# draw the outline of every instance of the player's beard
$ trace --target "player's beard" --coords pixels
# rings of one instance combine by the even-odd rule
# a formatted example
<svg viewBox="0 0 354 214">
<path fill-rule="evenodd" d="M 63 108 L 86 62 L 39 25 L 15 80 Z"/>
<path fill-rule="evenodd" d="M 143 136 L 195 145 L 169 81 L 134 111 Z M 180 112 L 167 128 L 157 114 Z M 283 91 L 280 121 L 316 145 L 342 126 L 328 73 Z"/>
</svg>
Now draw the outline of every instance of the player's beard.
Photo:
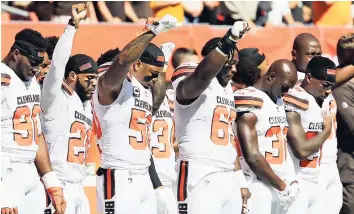
<svg viewBox="0 0 354 214">
<path fill-rule="evenodd" d="M 217 79 L 222 87 L 226 87 L 228 83 L 227 79 L 226 81 L 225 79 L 229 72 L 230 68 L 223 66 L 220 71 L 217 75 L 217 77 L 216 75 Z"/>
<path fill-rule="evenodd" d="M 83 103 L 87 100 L 88 100 L 88 99 L 85 88 L 82 84 L 81 85 L 79 81 L 77 78 L 76 87 L 75 85 L 75 90 L 78 95 Z"/>
</svg>

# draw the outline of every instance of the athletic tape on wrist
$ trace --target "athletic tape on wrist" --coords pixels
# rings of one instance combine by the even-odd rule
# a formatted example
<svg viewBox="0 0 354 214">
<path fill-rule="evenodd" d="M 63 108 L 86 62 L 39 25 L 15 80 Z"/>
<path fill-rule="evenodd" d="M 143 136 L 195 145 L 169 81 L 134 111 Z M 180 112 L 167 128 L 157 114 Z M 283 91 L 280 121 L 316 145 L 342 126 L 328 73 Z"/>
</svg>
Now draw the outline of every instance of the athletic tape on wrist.
<svg viewBox="0 0 354 214">
<path fill-rule="evenodd" d="M 245 178 L 244 174 L 242 170 L 238 170 L 234 172 L 236 175 L 238 182 L 240 186 L 240 188 L 247 188 L 247 182 Z"/>
<path fill-rule="evenodd" d="M 231 30 L 229 30 L 221 40 L 218 44 L 218 48 L 226 55 L 229 56 L 232 50 L 234 50 L 236 47 L 236 42 L 233 41 L 229 38 L 231 34 Z"/>
<path fill-rule="evenodd" d="M 47 189 L 55 187 L 60 187 L 62 186 L 60 182 L 57 177 L 56 173 L 53 171 L 51 171 L 47 173 L 42 177 L 42 180 L 46 188 Z"/>
</svg>

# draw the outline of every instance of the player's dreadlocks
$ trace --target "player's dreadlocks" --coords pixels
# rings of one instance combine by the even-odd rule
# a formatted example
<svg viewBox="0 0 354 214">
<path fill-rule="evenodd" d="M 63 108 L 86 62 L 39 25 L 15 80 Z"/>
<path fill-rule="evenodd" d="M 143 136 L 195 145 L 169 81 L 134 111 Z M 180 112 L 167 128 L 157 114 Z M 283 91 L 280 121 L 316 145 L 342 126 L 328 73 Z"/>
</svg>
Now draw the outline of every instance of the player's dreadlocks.
<svg viewBox="0 0 354 214">
<path fill-rule="evenodd" d="M 56 45 L 59 39 L 59 37 L 55 36 L 49 36 L 51 37 L 46 37 L 45 40 L 47 41 L 48 45 L 47 51 L 46 51 L 48 55 L 49 60 L 52 60 L 53 53 Z"/>
<path fill-rule="evenodd" d="M 260 75 L 261 71 L 252 61 L 247 58 L 241 58 L 239 62 L 237 63 L 236 67 L 237 71 L 234 76 L 233 75 L 232 81 L 236 83 L 244 84 L 247 86 L 252 86 L 254 85 L 256 81 L 260 79 Z"/>
<path fill-rule="evenodd" d="M 102 54 L 101 55 L 98 59 L 97 61 L 97 65 L 99 66 L 103 64 L 108 62 L 112 62 L 115 56 L 116 57 L 120 52 L 119 48 L 115 48 L 117 49 L 111 49 Z"/>
</svg>

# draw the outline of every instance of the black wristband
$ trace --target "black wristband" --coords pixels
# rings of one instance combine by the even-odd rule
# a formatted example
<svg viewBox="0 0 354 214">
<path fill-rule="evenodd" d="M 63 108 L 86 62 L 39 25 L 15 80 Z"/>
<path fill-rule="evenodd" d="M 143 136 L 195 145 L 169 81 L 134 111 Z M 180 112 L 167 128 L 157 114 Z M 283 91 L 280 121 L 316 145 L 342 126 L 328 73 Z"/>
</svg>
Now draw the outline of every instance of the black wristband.
<svg viewBox="0 0 354 214">
<path fill-rule="evenodd" d="M 156 189 L 157 189 L 157 188 L 162 186 L 162 184 L 157 174 L 154 163 L 152 155 L 150 161 L 151 163 L 149 167 L 149 173 L 151 181 L 153 185 L 153 188 Z"/>
<path fill-rule="evenodd" d="M 77 30 L 78 26 L 76 25 L 75 24 L 71 18 L 68 22 L 68 25 L 70 25 L 76 28 Z"/>
<path fill-rule="evenodd" d="M 231 33 L 231 29 L 229 29 L 225 35 L 218 44 L 218 48 L 226 55 L 229 56 L 232 50 L 234 50 L 236 47 L 236 42 L 231 40 L 229 37 L 230 37 Z"/>
</svg>

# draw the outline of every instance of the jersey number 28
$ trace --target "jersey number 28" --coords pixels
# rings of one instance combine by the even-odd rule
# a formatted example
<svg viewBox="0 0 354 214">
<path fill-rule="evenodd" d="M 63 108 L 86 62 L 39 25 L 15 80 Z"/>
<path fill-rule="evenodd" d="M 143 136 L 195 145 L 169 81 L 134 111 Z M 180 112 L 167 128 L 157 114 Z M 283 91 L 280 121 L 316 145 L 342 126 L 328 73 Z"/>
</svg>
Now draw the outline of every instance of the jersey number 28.
<svg viewBox="0 0 354 214">
<path fill-rule="evenodd" d="M 73 137 L 69 137 L 68 146 L 68 150 L 67 161 L 71 163 L 76 163 L 82 165 L 87 157 L 89 145 L 90 145 L 91 135 L 91 129 L 86 130 L 85 124 L 81 122 L 77 121 L 73 122 L 70 128 L 70 132 L 73 136 L 73 134 L 77 134 L 77 136 Z"/>
</svg>

